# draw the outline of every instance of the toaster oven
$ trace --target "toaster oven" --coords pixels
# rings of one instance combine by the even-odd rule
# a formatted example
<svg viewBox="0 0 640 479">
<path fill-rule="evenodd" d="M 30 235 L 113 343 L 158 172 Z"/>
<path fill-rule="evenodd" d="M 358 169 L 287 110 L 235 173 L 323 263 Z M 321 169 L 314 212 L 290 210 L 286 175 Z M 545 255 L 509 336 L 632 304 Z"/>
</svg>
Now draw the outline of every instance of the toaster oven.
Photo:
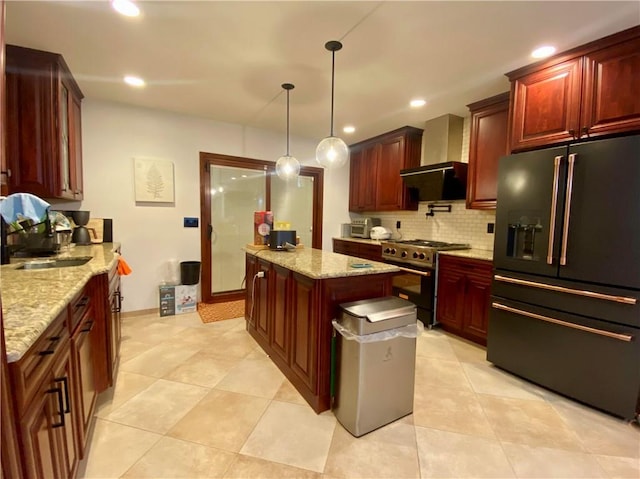
<svg viewBox="0 0 640 479">
<path fill-rule="evenodd" d="M 380 226 L 381 222 L 380 218 L 374 218 L 366 217 L 368 218 L 353 219 L 350 226 L 350 236 L 357 238 L 369 238 L 371 229 L 376 226 Z"/>
</svg>

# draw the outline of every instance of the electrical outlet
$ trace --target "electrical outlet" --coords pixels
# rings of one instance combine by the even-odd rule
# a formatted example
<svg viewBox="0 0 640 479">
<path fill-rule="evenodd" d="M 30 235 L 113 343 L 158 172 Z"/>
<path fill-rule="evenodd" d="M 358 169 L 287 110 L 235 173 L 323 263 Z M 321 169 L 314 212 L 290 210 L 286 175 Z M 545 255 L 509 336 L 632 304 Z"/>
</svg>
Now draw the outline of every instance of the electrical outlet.
<svg viewBox="0 0 640 479">
<path fill-rule="evenodd" d="M 487 233 L 490 234 L 494 233 L 494 230 L 495 224 L 490 222 L 491 223 L 487 223 Z"/>
<path fill-rule="evenodd" d="M 396 222 L 396 229 L 400 229 L 401 227 L 401 222 L 402 221 L 398 220 Z"/>
</svg>

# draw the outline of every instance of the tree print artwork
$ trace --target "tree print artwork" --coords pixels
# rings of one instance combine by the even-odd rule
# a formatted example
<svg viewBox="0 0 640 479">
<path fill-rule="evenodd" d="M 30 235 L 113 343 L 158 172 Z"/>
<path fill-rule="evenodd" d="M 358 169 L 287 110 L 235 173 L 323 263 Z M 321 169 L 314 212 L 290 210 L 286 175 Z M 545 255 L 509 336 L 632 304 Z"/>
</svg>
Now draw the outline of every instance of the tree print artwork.
<svg viewBox="0 0 640 479">
<path fill-rule="evenodd" d="M 136 202 L 174 202 L 174 178 L 173 163 L 168 160 L 137 158 L 134 161 L 135 195 Z"/>
</svg>

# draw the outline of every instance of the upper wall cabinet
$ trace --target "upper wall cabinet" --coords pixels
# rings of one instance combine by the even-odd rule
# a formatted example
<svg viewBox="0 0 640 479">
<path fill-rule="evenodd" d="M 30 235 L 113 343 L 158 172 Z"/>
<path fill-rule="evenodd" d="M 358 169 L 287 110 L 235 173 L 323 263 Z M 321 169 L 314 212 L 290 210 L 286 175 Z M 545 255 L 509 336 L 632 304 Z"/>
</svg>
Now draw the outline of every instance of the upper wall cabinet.
<svg viewBox="0 0 640 479">
<path fill-rule="evenodd" d="M 423 130 L 407 126 L 399 129 L 364 141 L 350 146 L 350 181 L 349 210 L 353 212 L 409 210 L 416 210 L 418 206 L 417 200 L 412 199 L 400 176 L 400 170 L 419 166 Z"/>
<path fill-rule="evenodd" d="M 6 45 L 6 84 L 7 106 L 6 151 L 9 174 L 9 193 L 28 192 L 43 198 L 53 198 L 71 200 L 83 200 L 81 121 L 81 103 L 83 95 L 61 55 L 10 45 Z"/>
<path fill-rule="evenodd" d="M 511 127 L 511 151 L 517 151 L 604 135 L 640 130 L 640 29 L 640 25 L 574 49 L 539 63 L 525 67 L 507 74 L 511 82 L 512 102 L 510 115 Z"/>
<path fill-rule="evenodd" d="M 496 205 L 497 189 L 498 159 L 508 153 L 508 125 L 509 93 L 507 92 L 490 98 L 467 105 L 471 113 L 469 158 L 466 203 L 468 209 L 495 209 Z"/>
</svg>

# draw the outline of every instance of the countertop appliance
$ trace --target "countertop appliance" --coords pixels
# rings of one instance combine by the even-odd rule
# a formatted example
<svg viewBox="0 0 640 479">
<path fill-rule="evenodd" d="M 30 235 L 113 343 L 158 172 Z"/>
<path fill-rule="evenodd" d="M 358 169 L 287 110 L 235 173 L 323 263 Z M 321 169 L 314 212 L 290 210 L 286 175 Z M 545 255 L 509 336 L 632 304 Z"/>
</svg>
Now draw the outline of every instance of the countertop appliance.
<svg viewBox="0 0 640 479">
<path fill-rule="evenodd" d="M 467 172 L 467 164 L 461 162 L 451 161 L 421 167 L 401 170 L 400 173 L 405 185 L 410 189 L 411 194 L 417 194 L 418 201 L 460 200 L 466 198 Z"/>
<path fill-rule="evenodd" d="M 637 412 L 640 387 L 640 210 L 640 135 L 587 142 L 511 155 L 500 159 L 494 252 L 494 273 L 488 333 L 488 360 L 502 368 L 569 397 L 624 418 L 632 418 Z"/>
<path fill-rule="evenodd" d="M 351 227 L 350 236 L 358 238 L 370 238 L 370 232 L 373 227 L 382 225 L 380 218 L 376 218 L 364 217 L 366 218 L 353 219 L 351 223 Z"/>
<path fill-rule="evenodd" d="M 417 306 L 417 317 L 428 327 L 432 327 L 435 323 L 434 315 L 436 298 L 435 280 L 436 272 L 436 255 L 437 251 L 469 249 L 471 245 L 417 239 L 415 240 L 394 240 L 381 243 L 383 261 L 401 267 L 402 273 L 394 276 L 392 281 L 393 285 L 392 291 L 393 295 L 412 302 Z"/>
<path fill-rule="evenodd" d="M 296 245 L 296 230 L 271 230 L 269 237 L 269 248 L 273 250 L 291 250 L 295 249 Z"/>
<path fill-rule="evenodd" d="M 390 238 L 391 238 L 391 231 L 387 228 L 380 226 L 376 226 L 372 228 L 371 229 L 370 234 L 370 238 L 374 240 L 386 240 Z"/>
</svg>

